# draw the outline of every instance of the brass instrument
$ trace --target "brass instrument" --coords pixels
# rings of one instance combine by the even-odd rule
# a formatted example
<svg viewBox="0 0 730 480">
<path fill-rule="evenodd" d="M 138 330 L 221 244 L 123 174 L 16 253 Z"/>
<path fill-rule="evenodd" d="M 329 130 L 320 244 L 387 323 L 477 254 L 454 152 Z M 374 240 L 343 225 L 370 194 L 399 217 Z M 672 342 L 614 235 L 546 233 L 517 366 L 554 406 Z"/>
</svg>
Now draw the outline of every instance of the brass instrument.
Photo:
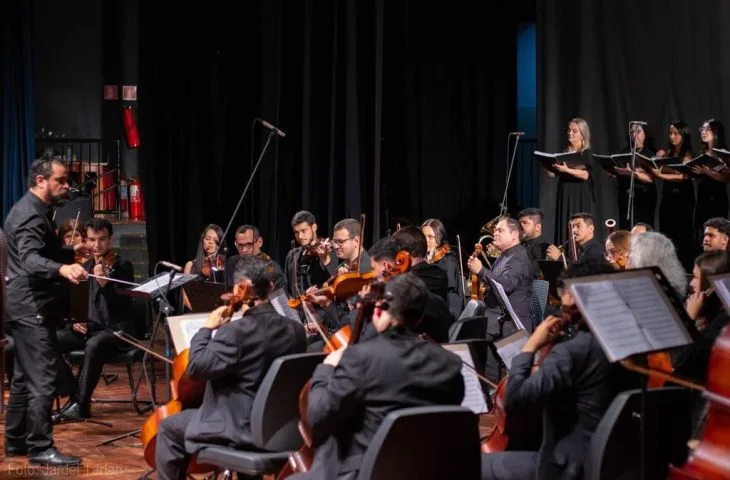
<svg viewBox="0 0 730 480">
<path fill-rule="evenodd" d="M 494 229 L 500 220 L 504 219 L 506 215 L 499 215 L 489 221 L 481 227 L 479 232 L 481 236 L 478 241 L 479 244 L 483 244 L 484 248 L 481 254 L 490 269 L 492 267 L 491 263 L 488 259 L 489 256 L 495 258 L 502 254 L 492 243 L 493 241 Z M 488 240 L 485 244 L 485 240 Z"/>
<path fill-rule="evenodd" d="M 605 222 L 606 232 L 607 230 L 607 235 L 608 235 L 612 234 L 615 230 L 616 226 L 616 221 L 613 219 L 607 219 Z"/>
</svg>

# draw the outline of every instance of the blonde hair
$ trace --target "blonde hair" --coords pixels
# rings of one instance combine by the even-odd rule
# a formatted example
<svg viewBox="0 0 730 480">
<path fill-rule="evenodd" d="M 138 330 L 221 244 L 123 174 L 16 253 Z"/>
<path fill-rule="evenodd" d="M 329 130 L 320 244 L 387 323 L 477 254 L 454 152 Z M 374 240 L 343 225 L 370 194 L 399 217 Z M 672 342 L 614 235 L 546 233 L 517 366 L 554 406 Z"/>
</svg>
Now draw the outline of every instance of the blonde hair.
<svg viewBox="0 0 730 480">
<path fill-rule="evenodd" d="M 590 128 L 588 122 L 581 118 L 577 117 L 571 119 L 569 123 L 575 123 L 580 131 L 582 139 L 582 145 L 581 152 L 591 148 L 590 141 Z"/>
</svg>

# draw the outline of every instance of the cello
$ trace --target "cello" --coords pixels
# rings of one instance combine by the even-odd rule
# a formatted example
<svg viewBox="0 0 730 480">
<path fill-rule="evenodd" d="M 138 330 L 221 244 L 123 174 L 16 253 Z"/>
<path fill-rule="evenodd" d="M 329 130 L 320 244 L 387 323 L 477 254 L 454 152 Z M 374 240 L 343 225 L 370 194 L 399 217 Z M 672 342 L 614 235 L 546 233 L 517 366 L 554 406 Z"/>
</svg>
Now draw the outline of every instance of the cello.
<svg viewBox="0 0 730 480">
<path fill-rule="evenodd" d="M 187 369 L 189 362 L 189 348 L 180 352 L 173 361 L 135 342 L 125 332 L 117 331 L 114 335 L 122 340 L 133 345 L 167 363 L 172 365 L 171 394 L 171 400 L 154 410 L 143 424 L 140 431 L 140 436 L 143 446 L 143 456 L 147 464 L 152 468 L 156 469 L 156 440 L 160 424 L 163 420 L 178 413 L 187 408 L 195 408 L 200 406 L 204 395 L 206 382 L 193 379 L 187 375 Z M 243 304 L 251 301 L 252 287 L 248 281 L 242 281 L 234 287 L 234 293 L 222 296 L 228 301 L 227 309 L 222 313 L 222 318 L 230 318 Z M 214 470 L 213 466 L 198 463 L 194 454 L 190 460 L 187 474 L 200 474 Z"/>
</svg>

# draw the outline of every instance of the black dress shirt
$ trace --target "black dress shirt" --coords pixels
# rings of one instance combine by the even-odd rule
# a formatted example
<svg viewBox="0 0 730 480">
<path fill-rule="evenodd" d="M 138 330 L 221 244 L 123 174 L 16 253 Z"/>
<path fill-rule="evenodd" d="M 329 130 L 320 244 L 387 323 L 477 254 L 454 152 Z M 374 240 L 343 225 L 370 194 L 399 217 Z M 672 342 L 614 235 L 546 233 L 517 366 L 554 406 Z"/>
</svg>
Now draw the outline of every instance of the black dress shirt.
<svg viewBox="0 0 730 480">
<path fill-rule="evenodd" d="M 606 263 L 604 252 L 603 245 L 594 238 L 591 239 L 583 245 L 577 245 L 577 254 L 579 263 Z"/>
<path fill-rule="evenodd" d="M 74 255 L 73 249 L 62 247 L 56 233 L 56 227 L 52 220 L 53 208 L 45 203 L 29 190 L 11 209 L 4 224 L 8 257 L 6 305 L 7 320 L 12 321 L 24 318 L 36 318 L 42 320 L 56 314 L 54 307 L 62 292 L 59 269 L 64 264 L 72 264 Z"/>
<path fill-rule="evenodd" d="M 327 266 L 323 265 L 319 257 L 315 256 L 304 256 L 302 247 L 298 247 L 289 251 L 286 257 L 284 267 L 284 271 L 286 275 L 290 296 L 298 296 L 304 294 L 309 287 L 315 285 L 320 285 L 327 281 L 331 276 L 328 270 Z M 329 264 L 336 266 L 333 261 Z"/>
<path fill-rule="evenodd" d="M 532 268 L 533 278 L 539 278 L 541 271 L 538 261 L 547 260 L 547 250 L 550 244 L 543 236 L 537 236 L 539 237 L 525 240 L 522 243 L 527 253 L 528 257 L 532 262 Z"/>
<path fill-rule="evenodd" d="M 268 255 L 261 251 L 257 256 L 267 262 L 269 270 L 271 274 L 271 280 L 274 284 L 274 288 L 287 290 L 287 280 L 280 265 Z M 225 271 L 225 282 L 227 286 L 232 286 L 234 283 L 234 275 L 237 262 L 241 255 L 235 255 L 227 259 Z"/>
</svg>

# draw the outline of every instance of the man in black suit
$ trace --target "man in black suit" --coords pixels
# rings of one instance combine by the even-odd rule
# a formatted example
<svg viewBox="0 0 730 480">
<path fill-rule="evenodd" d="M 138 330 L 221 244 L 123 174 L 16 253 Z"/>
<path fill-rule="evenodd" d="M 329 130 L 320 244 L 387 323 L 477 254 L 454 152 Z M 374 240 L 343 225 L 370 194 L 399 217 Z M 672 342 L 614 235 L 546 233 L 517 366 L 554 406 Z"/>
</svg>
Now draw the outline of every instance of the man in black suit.
<svg viewBox="0 0 730 480">
<path fill-rule="evenodd" d="M 191 378 L 207 382 L 204 400 L 201 408 L 185 410 L 161 422 L 156 445 L 156 463 L 160 479 L 185 479 L 190 455 L 197 453 L 201 444 L 218 444 L 242 448 L 251 444 L 249 419 L 256 391 L 274 359 L 283 355 L 304 352 L 306 344 L 303 326 L 299 323 L 277 314 L 267 299 L 273 283 L 265 261 L 257 257 L 245 256 L 238 260 L 234 279 L 237 285 L 242 279 L 250 281 L 254 297 L 251 303 L 243 306 L 244 317 L 232 322 L 222 316 L 226 306 L 213 311 L 206 323 L 191 340 L 187 373 Z"/>
<path fill-rule="evenodd" d="M 312 286 L 319 286 L 328 280 L 331 275 L 327 266 L 331 261 L 331 255 L 329 250 L 322 246 L 316 248 L 313 255 L 305 254 L 306 248 L 318 241 L 317 231 L 318 227 L 316 217 L 309 211 L 303 210 L 296 213 L 293 217 L 291 223 L 296 242 L 298 246 L 291 249 L 285 258 L 284 269 L 288 284 L 289 294 L 294 297 L 298 297 L 303 294 Z"/>
<path fill-rule="evenodd" d="M 385 286 L 385 299 L 377 301 L 372 323 L 380 334 L 371 339 L 345 347 L 332 353 L 314 371 L 309 399 L 308 420 L 316 453 L 310 472 L 294 476 L 299 479 L 355 478 L 361 465 L 362 457 L 375 433 L 386 415 L 395 409 L 438 404 L 461 404 L 464 394 L 464 384 L 461 372 L 461 360 L 438 345 L 418 338 L 412 331 L 423 315 L 427 303 L 428 293 L 424 283 L 412 274 L 404 273 L 389 281 Z"/>
<path fill-rule="evenodd" d="M 543 346 L 556 340 L 564 322 L 562 318 L 548 317 L 537 327 L 519 354 L 513 358 L 507 386 L 505 410 L 515 412 L 520 409 L 544 408 L 543 413 L 546 428 L 539 452 L 515 451 L 482 455 L 482 479 L 527 479 L 531 478 L 572 479 L 582 478 L 582 468 L 585 454 L 594 431 L 620 387 L 621 375 L 620 369 L 609 363 L 597 340 L 583 323 L 571 294 L 561 285 L 559 289 L 563 308 L 570 312 L 572 322 L 577 331 L 572 338 L 555 344 L 535 374 L 531 372 L 535 355 Z M 571 278 L 610 272 L 611 268 L 601 261 L 571 265 L 563 278 Z"/>
<path fill-rule="evenodd" d="M 538 262 L 543 261 L 547 259 L 547 250 L 550 244 L 542 235 L 542 231 L 544 216 L 542 210 L 535 208 L 528 208 L 519 212 L 517 217 L 522 229 L 522 244 L 525 248 L 530 259 L 532 260 L 533 278 L 538 278 L 541 274 L 541 270 Z"/>
<path fill-rule="evenodd" d="M 283 289 L 286 291 L 288 287 L 286 277 L 280 265 L 262 250 L 264 240 L 257 226 L 247 224 L 239 226 L 236 230 L 235 235 L 235 244 L 238 254 L 228 258 L 226 262 L 225 284 L 230 287 L 234 284 L 233 279 L 236 264 L 239 258 L 243 256 L 253 256 L 258 257 L 266 261 L 272 274 L 275 289 Z"/>
<path fill-rule="evenodd" d="M 494 285 L 490 281 L 498 282 L 503 288 L 516 315 L 526 330 L 532 331 L 534 327 L 531 320 L 532 272 L 532 264 L 525 249 L 520 243 L 522 233 L 520 223 L 515 219 L 507 217 L 499 221 L 495 227 L 493 244 L 501 253 L 493 265 L 491 269 L 487 269 L 476 256 L 472 255 L 468 261 L 469 270 L 478 276 L 481 281 L 490 284 L 489 292 L 485 301 L 488 308 L 495 310 L 500 307 Z M 515 332 L 518 326 L 510 319 L 505 321 L 501 328 L 490 322 L 489 334 L 501 334 L 505 337 Z"/>
</svg>

